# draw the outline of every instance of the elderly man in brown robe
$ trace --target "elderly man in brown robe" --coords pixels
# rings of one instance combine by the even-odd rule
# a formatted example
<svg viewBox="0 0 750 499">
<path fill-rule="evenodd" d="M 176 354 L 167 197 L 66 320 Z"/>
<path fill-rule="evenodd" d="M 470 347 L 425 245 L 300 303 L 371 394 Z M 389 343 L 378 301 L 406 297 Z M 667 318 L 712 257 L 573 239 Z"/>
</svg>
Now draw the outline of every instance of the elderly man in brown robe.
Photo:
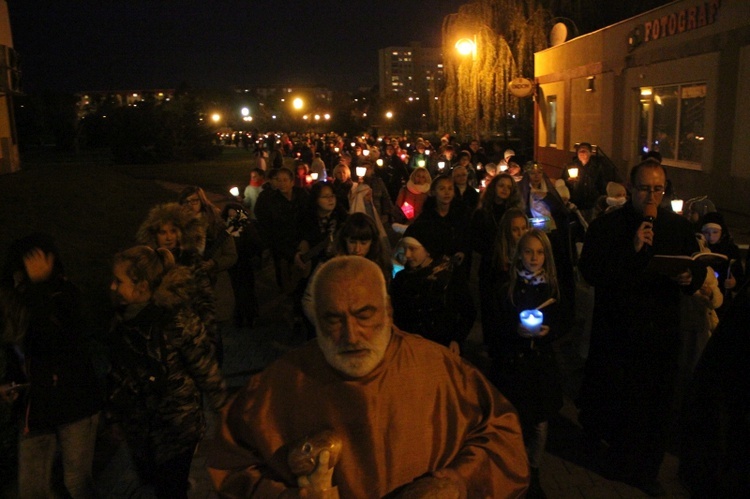
<svg viewBox="0 0 750 499">
<path fill-rule="evenodd" d="M 316 274 L 313 289 L 318 339 L 289 352 L 253 378 L 226 410 L 219 445 L 207 463 L 217 490 L 225 497 L 335 497 L 356 498 L 403 497 L 522 497 L 528 485 L 528 466 L 517 415 L 511 404 L 473 367 L 441 345 L 401 331 L 392 325 L 390 303 L 381 269 L 362 257 L 346 256 L 330 259 Z M 301 449 L 312 457 L 311 471 L 295 475 L 288 462 L 289 452 L 300 441 L 324 431 L 332 431 L 341 443 L 334 455 L 325 444 L 313 439 Z"/>
</svg>

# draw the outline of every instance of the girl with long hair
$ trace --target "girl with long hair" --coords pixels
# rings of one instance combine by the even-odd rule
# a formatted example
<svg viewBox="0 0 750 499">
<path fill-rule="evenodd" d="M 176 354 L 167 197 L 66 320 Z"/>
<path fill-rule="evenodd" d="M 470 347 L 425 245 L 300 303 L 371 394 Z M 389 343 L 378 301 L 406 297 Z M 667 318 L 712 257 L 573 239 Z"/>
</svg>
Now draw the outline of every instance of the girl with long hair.
<svg viewBox="0 0 750 499">
<path fill-rule="evenodd" d="M 503 292 L 499 327 L 493 340 L 496 344 L 495 351 L 499 353 L 493 361 L 491 376 L 499 389 L 513 404 L 519 413 L 531 472 L 530 497 L 544 497 L 539 481 L 539 468 L 546 443 L 548 428 L 548 419 L 559 411 L 563 403 L 559 368 L 551 345 L 552 341 L 559 333 L 557 322 L 559 308 L 568 305 L 560 302 L 561 294 L 558 282 L 551 243 L 543 230 L 531 229 L 520 238 L 511 266 L 512 275 Z M 522 311 L 532 310 L 542 306 L 543 324 L 538 332 L 533 332 L 522 323 L 519 316 Z M 557 300 L 550 304 L 549 299 Z"/>
</svg>

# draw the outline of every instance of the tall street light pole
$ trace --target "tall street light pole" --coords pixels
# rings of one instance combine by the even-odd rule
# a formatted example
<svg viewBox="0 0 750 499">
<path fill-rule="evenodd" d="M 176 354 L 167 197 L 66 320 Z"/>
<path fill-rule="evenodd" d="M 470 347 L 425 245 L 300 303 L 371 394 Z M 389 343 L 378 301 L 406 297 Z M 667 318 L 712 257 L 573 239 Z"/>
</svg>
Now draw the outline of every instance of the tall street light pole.
<svg viewBox="0 0 750 499">
<path fill-rule="evenodd" d="M 478 72 L 476 69 L 477 53 L 477 37 L 475 34 L 472 38 L 462 38 L 457 41 L 455 46 L 459 54 L 465 57 L 471 55 L 472 59 L 471 76 L 475 83 L 474 88 L 474 137 L 476 140 L 480 140 L 480 110 L 481 106 L 480 99 L 480 82 Z"/>
</svg>

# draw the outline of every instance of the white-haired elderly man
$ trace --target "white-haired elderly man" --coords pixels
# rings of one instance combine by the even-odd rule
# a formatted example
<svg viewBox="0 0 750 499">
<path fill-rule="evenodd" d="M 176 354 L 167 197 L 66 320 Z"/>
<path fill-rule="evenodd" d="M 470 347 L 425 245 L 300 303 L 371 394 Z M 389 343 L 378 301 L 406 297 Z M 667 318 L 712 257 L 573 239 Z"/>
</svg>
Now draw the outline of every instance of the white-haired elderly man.
<svg viewBox="0 0 750 499">
<path fill-rule="evenodd" d="M 289 352 L 253 378 L 226 410 L 219 447 L 208 461 L 215 487 L 227 497 L 339 497 L 374 498 L 404 494 L 417 498 L 440 491 L 440 497 L 522 497 L 528 485 L 528 465 L 517 415 L 510 403 L 477 370 L 439 344 L 399 330 L 392 325 L 390 303 L 381 269 L 369 260 L 354 256 L 342 256 L 327 261 L 315 275 L 312 286 L 318 339 Z M 309 455 L 309 467 L 300 469 L 289 457 L 290 450 L 297 458 Z M 318 437 L 324 430 L 335 436 L 336 445 Z"/>
</svg>

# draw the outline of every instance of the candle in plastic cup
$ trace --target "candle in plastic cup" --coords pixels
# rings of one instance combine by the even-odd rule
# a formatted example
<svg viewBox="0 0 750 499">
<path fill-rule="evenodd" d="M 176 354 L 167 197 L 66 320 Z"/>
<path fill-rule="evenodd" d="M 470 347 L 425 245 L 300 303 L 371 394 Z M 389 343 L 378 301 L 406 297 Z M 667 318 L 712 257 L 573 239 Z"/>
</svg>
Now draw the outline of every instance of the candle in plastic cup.
<svg viewBox="0 0 750 499">
<path fill-rule="evenodd" d="M 425 165 L 425 160 L 418 160 L 418 162 L 417 162 L 419 167 L 424 167 Z"/>
<path fill-rule="evenodd" d="M 577 178 L 579 173 L 579 169 L 577 168 L 569 168 L 568 170 L 569 178 L 573 178 L 571 179 Z"/>
<path fill-rule="evenodd" d="M 382 167 L 384 164 L 383 160 L 381 159 L 377 159 L 376 162 L 377 166 Z"/>
<path fill-rule="evenodd" d="M 673 212 L 677 213 L 681 213 L 683 208 L 683 200 L 679 199 L 674 199 L 672 200 L 671 201 L 671 205 Z"/>
<path fill-rule="evenodd" d="M 530 310 L 525 310 L 520 312 L 519 317 L 521 322 L 523 326 L 531 332 L 535 334 L 540 332 L 542 326 L 543 320 L 543 315 L 542 311 L 532 309 Z"/>
<path fill-rule="evenodd" d="M 440 161 L 439 163 L 438 161 L 438 166 L 439 170 L 443 170 L 445 167 L 445 163 L 444 161 Z"/>
<path fill-rule="evenodd" d="M 239 196 L 240 193 L 238 187 L 234 186 L 230 188 L 230 191 L 229 191 L 232 196 Z"/>
<path fill-rule="evenodd" d="M 365 176 L 366 172 L 366 167 L 356 167 L 356 175 L 361 178 Z"/>
<path fill-rule="evenodd" d="M 319 174 L 316 172 L 312 172 L 310 175 L 313 181 L 317 181 L 318 179 Z"/>
<path fill-rule="evenodd" d="M 500 166 L 500 171 L 503 172 L 508 170 L 508 166 L 507 164 L 503 164 L 501 165 Z"/>
</svg>

